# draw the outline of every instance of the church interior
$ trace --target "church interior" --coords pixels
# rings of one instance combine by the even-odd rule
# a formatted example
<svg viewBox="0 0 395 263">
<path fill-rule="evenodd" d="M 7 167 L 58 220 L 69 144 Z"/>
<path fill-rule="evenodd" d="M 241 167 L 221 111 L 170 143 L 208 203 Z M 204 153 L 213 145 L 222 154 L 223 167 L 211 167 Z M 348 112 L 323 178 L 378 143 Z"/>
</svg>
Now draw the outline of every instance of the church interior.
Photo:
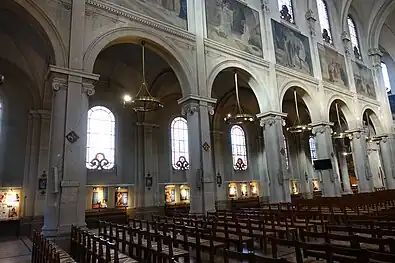
<svg viewBox="0 0 395 263">
<path fill-rule="evenodd" d="M 58 263 L 63 262 L 178 262 L 345 262 L 395 263 L 395 0 L 99 0 L 2 0 L 0 4 L 0 178 L 0 262 Z"/>
</svg>

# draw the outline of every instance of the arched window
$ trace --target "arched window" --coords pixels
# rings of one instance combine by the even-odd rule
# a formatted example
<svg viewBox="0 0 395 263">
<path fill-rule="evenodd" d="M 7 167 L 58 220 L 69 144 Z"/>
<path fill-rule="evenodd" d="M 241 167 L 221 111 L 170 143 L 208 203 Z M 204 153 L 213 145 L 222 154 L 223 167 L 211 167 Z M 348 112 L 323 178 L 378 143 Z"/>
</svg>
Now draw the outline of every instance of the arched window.
<svg viewBox="0 0 395 263">
<path fill-rule="evenodd" d="M 359 40 L 358 38 L 356 25 L 354 21 L 350 15 L 349 14 L 347 19 L 350 37 L 353 51 L 355 58 L 360 59 L 362 58 L 359 44 Z"/>
<path fill-rule="evenodd" d="M 235 170 L 246 170 L 248 165 L 247 164 L 247 155 L 246 142 L 246 138 L 244 130 L 240 126 L 236 125 L 233 125 L 230 132 L 231 138 L 232 154 L 233 162 L 233 166 Z"/>
<path fill-rule="evenodd" d="M 172 160 L 172 165 L 174 169 L 179 170 L 185 170 L 189 169 L 189 162 L 188 133 L 188 129 L 187 120 L 181 117 L 177 117 L 172 120 L 170 128 L 171 130 L 171 138 Z"/>
<path fill-rule="evenodd" d="M 286 163 L 286 168 L 288 171 L 289 167 L 289 162 L 288 147 L 286 138 L 284 134 L 283 135 L 284 150 L 284 154 Z"/>
<path fill-rule="evenodd" d="M 316 142 L 316 138 L 314 136 L 310 136 L 309 141 L 310 156 L 312 161 L 316 160 L 317 159 Z"/>
<path fill-rule="evenodd" d="M 321 33 L 324 41 L 328 43 L 333 43 L 331 32 L 330 24 L 329 19 L 328 10 L 326 2 L 323 0 L 317 0 L 317 4 L 319 20 L 321 28 Z"/>
<path fill-rule="evenodd" d="M 381 67 L 383 78 L 384 83 L 386 90 L 386 92 L 390 92 L 391 91 L 391 87 L 390 82 L 388 71 L 386 64 L 383 62 L 381 62 Z"/>
<path fill-rule="evenodd" d="M 98 170 L 109 170 L 114 168 L 115 162 L 115 119 L 114 115 L 108 108 L 101 106 L 96 106 L 91 108 L 88 112 L 87 146 L 86 165 L 87 169 Z"/>
<path fill-rule="evenodd" d="M 280 13 L 280 17 L 285 20 L 291 23 L 295 23 L 294 18 L 292 2 L 292 0 L 278 0 L 278 2 Z"/>
</svg>

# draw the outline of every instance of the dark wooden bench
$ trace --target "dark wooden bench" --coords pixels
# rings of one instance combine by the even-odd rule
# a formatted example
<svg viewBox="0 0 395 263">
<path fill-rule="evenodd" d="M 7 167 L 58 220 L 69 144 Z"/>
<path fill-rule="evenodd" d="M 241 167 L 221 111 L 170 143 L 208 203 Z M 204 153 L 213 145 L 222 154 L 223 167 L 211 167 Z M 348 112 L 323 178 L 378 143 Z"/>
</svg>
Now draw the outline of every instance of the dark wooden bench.
<svg viewBox="0 0 395 263">
<path fill-rule="evenodd" d="M 54 244 L 47 240 L 44 235 L 34 230 L 33 237 L 33 243 L 31 259 L 31 263 L 73 263 L 75 262 L 72 257 L 63 250 L 58 247 Z"/>
<path fill-rule="evenodd" d="M 102 209 L 97 209 L 87 210 L 85 213 L 85 220 L 88 228 L 93 229 L 98 228 L 98 220 L 104 220 L 110 222 L 121 224 L 126 224 L 127 222 L 127 212 L 126 208 L 106 208 Z"/>
</svg>

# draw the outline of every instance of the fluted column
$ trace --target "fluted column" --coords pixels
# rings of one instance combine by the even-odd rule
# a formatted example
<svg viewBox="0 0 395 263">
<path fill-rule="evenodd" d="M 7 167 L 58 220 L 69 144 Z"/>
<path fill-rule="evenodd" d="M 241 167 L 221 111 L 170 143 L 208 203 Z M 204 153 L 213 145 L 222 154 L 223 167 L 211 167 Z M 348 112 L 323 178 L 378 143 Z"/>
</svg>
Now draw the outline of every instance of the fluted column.
<svg viewBox="0 0 395 263">
<path fill-rule="evenodd" d="M 178 101 L 182 106 L 182 111 L 183 115 L 186 115 L 188 124 L 188 135 L 189 153 L 190 157 L 189 162 L 189 169 L 187 172 L 187 180 L 191 190 L 190 207 L 190 213 L 202 213 L 215 210 L 215 177 L 211 151 L 212 150 L 210 131 L 209 112 L 212 116 L 213 112 L 212 104 L 216 103 L 216 100 L 209 98 L 194 96 L 189 96 Z"/>
<path fill-rule="evenodd" d="M 357 130 L 348 131 L 352 133 L 352 151 L 355 168 L 357 180 L 358 180 L 358 189 L 360 193 L 367 192 L 373 192 L 373 186 L 372 177 L 370 172 L 369 163 L 367 156 L 367 152 L 366 135 L 363 130 L 359 129 L 355 129 Z"/>
<path fill-rule="evenodd" d="M 322 185 L 322 192 L 323 196 L 327 197 L 336 196 L 340 196 L 341 192 L 340 185 L 338 165 L 335 157 L 334 156 L 334 151 L 332 142 L 331 131 L 331 124 L 322 122 L 320 123 L 316 123 L 310 124 L 313 128 L 312 132 L 316 139 L 317 159 L 330 159 L 332 164 L 332 169 L 327 170 L 317 171 L 321 179 Z"/>
<path fill-rule="evenodd" d="M 265 113 L 259 114 L 257 116 L 260 120 L 260 124 L 263 128 L 263 136 L 267 162 L 267 167 L 269 182 L 269 199 L 270 203 L 289 202 L 290 200 L 289 185 L 289 179 L 285 177 L 286 171 L 285 148 L 283 138 L 283 128 L 284 118 L 288 115 L 278 112 L 269 112 Z M 262 175 L 260 179 L 262 186 L 265 182 L 265 179 Z"/>
</svg>

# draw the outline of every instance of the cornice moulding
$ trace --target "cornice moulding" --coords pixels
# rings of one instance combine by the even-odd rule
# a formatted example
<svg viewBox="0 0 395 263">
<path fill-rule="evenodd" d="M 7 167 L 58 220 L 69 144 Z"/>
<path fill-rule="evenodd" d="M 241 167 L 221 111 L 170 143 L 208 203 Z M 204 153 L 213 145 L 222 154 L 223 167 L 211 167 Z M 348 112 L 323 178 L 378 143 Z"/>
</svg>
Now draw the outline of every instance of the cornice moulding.
<svg viewBox="0 0 395 263">
<path fill-rule="evenodd" d="M 349 90 L 335 85 L 325 81 L 323 81 L 323 85 L 324 89 L 330 90 L 335 92 L 340 93 L 349 97 L 352 97 L 354 93 L 353 92 Z"/>
<path fill-rule="evenodd" d="M 223 44 L 213 40 L 205 38 L 204 41 L 205 46 L 221 52 L 241 59 L 244 61 L 253 63 L 257 65 L 263 66 L 269 68 L 269 62 L 265 60 L 261 57 L 253 55 L 247 52 L 243 51 L 237 49 Z"/>
<path fill-rule="evenodd" d="M 195 35 L 187 30 L 183 29 L 159 20 L 142 14 L 130 9 L 124 7 L 119 5 L 114 4 L 109 1 L 103 0 L 85 0 L 86 4 L 106 11 L 132 20 L 151 27 L 156 28 L 176 36 L 193 41 L 195 41 Z"/>
<path fill-rule="evenodd" d="M 201 101 L 206 102 L 210 104 L 216 104 L 217 100 L 217 99 L 212 98 L 208 97 L 204 97 L 196 95 L 189 95 L 177 100 L 178 104 L 181 104 L 187 101 L 192 100 Z"/>
<path fill-rule="evenodd" d="M 49 65 L 49 69 L 48 74 L 51 74 L 52 72 L 61 74 L 74 76 L 76 77 L 80 77 L 84 79 L 94 80 L 95 81 L 99 80 L 100 75 L 83 71 L 67 68 L 60 67 L 55 65 Z"/>
<path fill-rule="evenodd" d="M 275 66 L 276 72 L 280 74 L 280 75 L 289 76 L 295 77 L 305 81 L 311 83 L 315 85 L 318 85 L 319 83 L 318 79 L 315 78 L 309 75 L 302 73 L 299 72 L 277 64 Z"/>
</svg>

